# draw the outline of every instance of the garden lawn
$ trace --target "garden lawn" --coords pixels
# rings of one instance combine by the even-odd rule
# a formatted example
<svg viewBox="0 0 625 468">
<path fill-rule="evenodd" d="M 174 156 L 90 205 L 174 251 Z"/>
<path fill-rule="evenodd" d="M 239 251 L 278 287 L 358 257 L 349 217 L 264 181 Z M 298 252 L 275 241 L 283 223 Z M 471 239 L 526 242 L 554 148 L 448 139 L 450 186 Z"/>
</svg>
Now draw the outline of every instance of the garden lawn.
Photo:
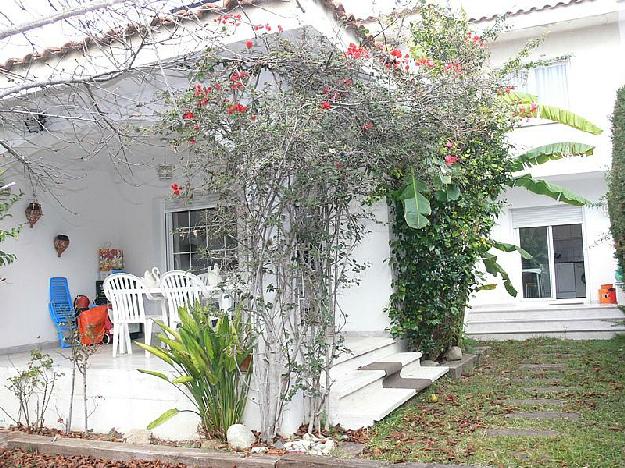
<svg viewBox="0 0 625 468">
<path fill-rule="evenodd" d="M 444 378 L 381 421 L 373 428 L 365 453 L 367 457 L 397 462 L 402 461 L 461 463 L 496 466 L 543 467 L 625 467 L 625 335 L 608 341 L 568 341 L 541 339 L 522 342 L 505 342 L 485 343 L 489 348 L 482 356 L 480 367 L 470 376 L 455 381 Z M 523 428 L 556 431 L 550 436 L 487 436 L 488 428 Z M 505 417 L 520 412 L 578 413 L 579 419 L 545 420 Z M 564 369 L 526 368 L 522 364 L 564 364 Z M 508 400 L 541 399 L 538 403 L 519 403 Z M 438 402 L 429 401 L 434 392 L 438 397 Z"/>
</svg>

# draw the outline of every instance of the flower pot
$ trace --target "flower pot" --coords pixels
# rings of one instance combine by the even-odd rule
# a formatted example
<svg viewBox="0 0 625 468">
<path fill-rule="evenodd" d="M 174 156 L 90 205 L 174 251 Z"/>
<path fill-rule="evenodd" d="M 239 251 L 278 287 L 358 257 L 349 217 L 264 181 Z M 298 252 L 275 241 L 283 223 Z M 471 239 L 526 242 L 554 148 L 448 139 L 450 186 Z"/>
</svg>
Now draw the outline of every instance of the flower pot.
<svg viewBox="0 0 625 468">
<path fill-rule="evenodd" d="M 25 215 L 31 229 L 43 215 L 41 206 L 38 202 L 34 201 L 29 203 L 25 211 Z"/>
</svg>

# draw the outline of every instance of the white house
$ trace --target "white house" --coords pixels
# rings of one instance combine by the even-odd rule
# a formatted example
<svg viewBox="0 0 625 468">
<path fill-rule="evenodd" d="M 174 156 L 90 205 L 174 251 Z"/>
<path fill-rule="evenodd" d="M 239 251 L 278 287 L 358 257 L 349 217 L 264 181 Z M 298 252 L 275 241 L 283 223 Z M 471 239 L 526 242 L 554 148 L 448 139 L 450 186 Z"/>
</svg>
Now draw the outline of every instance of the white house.
<svg viewBox="0 0 625 468">
<path fill-rule="evenodd" d="M 62 167 L 66 181 L 58 201 L 45 192 L 36 194 L 45 214 L 33 228 L 25 227 L 18 240 L 3 242 L 3 249 L 17 254 L 17 261 L 1 271 L 6 280 L 0 287 L 0 349 L 9 354 L 56 342 L 56 332 L 47 312 L 49 277 L 67 276 L 72 296 L 84 294 L 94 299 L 99 277 L 97 251 L 106 246 L 124 251 L 124 270 L 140 276 L 155 265 L 163 271 L 176 268 L 200 271 L 208 265 L 196 252 L 197 245 L 180 240 L 171 226 L 191 226 L 190 220 L 212 209 L 208 200 L 196 200 L 183 206 L 169 198 L 171 179 L 160 180 L 153 167 L 174 162 L 175 156 L 161 141 L 131 146 L 130 161 L 91 157 L 94 145 L 67 144 L 63 138 L 67 123 L 49 119 L 46 134 L 11 135 L 20 148 L 34 159 Z M 598 306 L 598 289 L 602 283 L 614 283 L 615 264 L 607 235 L 610 221 L 602 207 L 571 208 L 515 189 L 506 194 L 508 205 L 493 234 L 497 240 L 518 243 L 542 260 L 538 264 L 524 265 L 516 253 L 499 256 L 521 295 L 513 300 L 502 288 L 477 294 L 467 320 L 467 334 L 478 337 L 503 338 L 541 333 L 575 337 L 606 336 L 625 327 L 613 327 L 611 320 L 623 316 L 614 306 Z M 544 35 L 544 42 L 533 54 L 543 64 L 518 81 L 546 102 L 564 106 L 600 125 L 606 132 L 594 138 L 557 125 L 531 122 L 510 137 L 522 149 L 556 141 L 579 140 L 598 146 L 594 157 L 553 162 L 535 172 L 599 202 L 606 191 L 605 175 L 610 161 L 609 117 L 617 88 L 625 83 L 625 28 L 624 3 L 611 0 L 577 0 L 561 2 L 515 2 L 521 6 L 507 12 L 510 28 L 492 48 L 494 61 L 500 62 L 519 49 L 527 39 Z M 416 389 L 383 388 L 384 371 L 356 371 L 357 367 L 375 362 L 401 361 L 403 377 L 437 378 L 446 370 L 429 371 L 419 367 L 420 353 L 401 353 L 400 345 L 388 336 L 389 319 L 384 312 L 391 292 L 388 225 L 372 224 L 370 233 L 356 254 L 369 265 L 359 286 L 345 292 L 341 303 L 347 314 L 346 329 L 354 355 L 342 357 L 334 372 L 344 380 L 333 396 L 336 409 L 332 419 L 350 428 L 372 423 L 414 395 Z M 162 411 L 169 390 L 134 370 L 144 365 L 143 356 L 135 355 L 130 360 L 95 360 L 92 393 L 106 396 L 92 418 L 95 430 L 139 428 Z M 345 2 L 345 8 L 330 1 L 288 1 L 268 0 L 246 8 L 253 24 L 281 24 L 286 30 L 311 27 L 345 46 L 354 40 L 352 27 L 355 23 L 372 24 L 371 17 L 389 11 L 363 7 L 363 2 Z M 70 49 L 31 63 L 27 71 L 39 80 L 72 72 L 82 58 L 81 50 Z M 202 43 L 187 44 L 179 39 L 141 57 L 144 63 L 167 60 L 198 50 Z M 131 71 L 102 86 L 114 99 L 155 91 L 148 86 L 138 89 Z M 478 30 L 507 11 L 496 2 L 478 7 L 469 1 L 462 3 Z M 18 221 L 32 197 L 29 181 L 16 165 L 8 175 L 26 194 L 13 210 Z M 194 424 L 178 424 L 160 434 L 170 437 L 187 437 L 195 431 Z M 53 247 L 53 238 L 62 233 L 71 239 L 68 250 L 59 258 Z M 294 430 L 301 421 L 302 406 L 294 402 L 286 426 Z M 228 248 L 224 239 L 203 239 L 226 257 Z M 216 16 L 207 12 L 196 24 L 195 38 Z M 374 207 L 380 221 L 389 221 L 385 204 Z M 1 377 L 11 374 L 10 361 L 2 361 Z M 26 70 L 19 61 L 11 64 L 11 74 Z M 169 82 L 174 84 L 183 77 L 167 70 Z M 0 78 L 0 92 L 10 87 L 5 75 Z M 243 30 L 230 39 L 234 42 L 246 40 Z M 114 415 L 121 410 L 128 416 L 122 422 Z M 47 113 L 57 109 L 51 97 Z M 18 355 L 11 362 L 23 363 L 25 357 Z M 0 154 L 0 167 L 7 156 Z"/>
<path fill-rule="evenodd" d="M 614 106 L 616 90 L 625 84 L 625 66 L 619 58 L 625 53 L 624 2 L 606 1 L 566 1 L 562 2 L 516 2 L 505 11 L 509 28 L 492 47 L 492 59 L 499 64 L 533 38 L 541 38 L 543 43 L 528 57 L 536 66 L 514 81 L 518 88 L 538 95 L 542 102 L 566 108 L 589 119 L 604 129 L 603 135 L 593 136 L 534 118 L 509 137 L 520 151 L 557 141 L 580 141 L 596 146 L 595 155 L 586 158 L 580 157 L 551 162 L 533 169 L 533 174 L 572 190 L 597 204 L 581 207 L 564 205 L 520 189 L 511 190 L 505 195 L 506 207 L 493 233 L 495 239 L 520 245 L 534 255 L 534 260 L 523 262 L 518 254 L 499 254 L 499 258 L 519 293 L 514 299 L 502 288 L 478 293 L 472 302 L 473 308 L 467 315 L 466 334 L 477 338 L 506 339 L 540 335 L 574 338 L 608 337 L 623 329 L 621 312 L 611 306 L 599 305 L 599 290 L 602 284 L 614 284 L 616 263 L 609 231 L 609 222 L 604 197 L 607 189 L 606 176 L 611 162 L 610 117 Z M 463 2 L 477 30 L 493 22 L 494 15 L 502 13 L 499 4 L 472 13 L 470 2 Z"/>
</svg>

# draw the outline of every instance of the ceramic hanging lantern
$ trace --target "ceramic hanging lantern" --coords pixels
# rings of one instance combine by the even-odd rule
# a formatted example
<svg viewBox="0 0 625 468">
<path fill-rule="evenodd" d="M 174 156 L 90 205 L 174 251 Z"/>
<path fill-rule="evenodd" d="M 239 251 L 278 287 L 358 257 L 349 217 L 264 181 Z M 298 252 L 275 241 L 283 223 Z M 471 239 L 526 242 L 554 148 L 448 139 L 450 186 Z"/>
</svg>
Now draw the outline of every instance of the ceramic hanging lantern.
<svg viewBox="0 0 625 468">
<path fill-rule="evenodd" d="M 25 215 L 28 222 L 31 229 L 43 215 L 41 205 L 36 201 L 32 201 L 34 202 L 29 203 L 25 211 Z"/>
<path fill-rule="evenodd" d="M 54 239 L 54 247 L 57 252 L 59 258 L 60 256 L 61 258 L 62 253 L 66 250 L 69 244 L 69 237 L 66 235 L 57 235 Z"/>
</svg>

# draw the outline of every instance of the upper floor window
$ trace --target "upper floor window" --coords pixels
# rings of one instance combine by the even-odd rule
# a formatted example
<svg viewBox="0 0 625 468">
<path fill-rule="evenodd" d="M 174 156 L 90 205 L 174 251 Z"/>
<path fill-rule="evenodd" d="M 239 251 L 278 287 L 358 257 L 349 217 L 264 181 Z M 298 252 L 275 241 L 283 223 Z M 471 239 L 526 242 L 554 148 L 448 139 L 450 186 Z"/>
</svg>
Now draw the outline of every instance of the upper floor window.
<svg viewBox="0 0 625 468">
<path fill-rule="evenodd" d="M 558 107 L 567 108 L 569 104 L 568 97 L 568 61 L 561 61 L 545 65 L 541 65 L 525 69 L 521 71 L 511 78 L 510 84 L 514 86 L 516 90 L 529 93 L 538 97 L 540 103 Z"/>
<path fill-rule="evenodd" d="M 232 269 L 237 263 L 236 223 L 234 219 L 223 220 L 223 213 L 212 207 L 203 207 L 170 211 L 166 213 L 167 245 L 167 254 L 168 269 L 175 269 L 189 271 L 197 274 L 204 273 L 217 264 L 221 270 Z"/>
</svg>

